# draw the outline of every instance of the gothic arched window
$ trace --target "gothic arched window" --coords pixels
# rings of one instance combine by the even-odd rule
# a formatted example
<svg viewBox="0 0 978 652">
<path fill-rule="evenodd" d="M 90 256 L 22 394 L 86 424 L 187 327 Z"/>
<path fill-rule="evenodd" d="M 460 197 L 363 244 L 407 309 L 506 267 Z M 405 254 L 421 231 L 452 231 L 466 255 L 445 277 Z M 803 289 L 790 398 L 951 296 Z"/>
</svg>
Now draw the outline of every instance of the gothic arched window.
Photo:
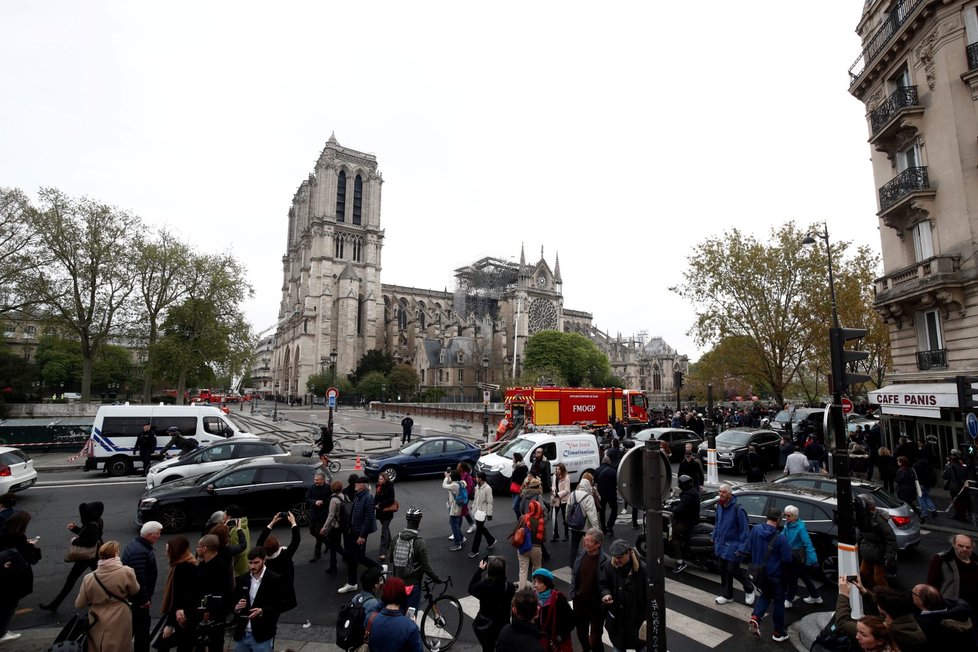
<svg viewBox="0 0 978 652">
<path fill-rule="evenodd" d="M 341 260 L 344 256 L 344 238 L 341 236 L 337 236 L 334 241 L 335 247 L 334 257 Z"/>
<path fill-rule="evenodd" d="M 362 198 L 363 184 L 361 176 L 359 174 L 355 177 L 354 184 L 354 191 L 353 206 L 352 223 L 356 225 L 361 225 Z"/>
<path fill-rule="evenodd" d="M 398 329 L 402 331 L 406 329 L 407 323 L 406 311 L 402 308 L 397 309 L 397 317 Z"/>
<path fill-rule="evenodd" d="M 662 387 L 661 372 L 657 363 L 653 368 L 653 391 L 658 392 L 662 392 Z"/>
<path fill-rule="evenodd" d="M 346 176 L 345 171 L 341 170 L 338 175 L 336 201 L 336 221 L 341 222 L 345 221 L 346 195 Z"/>
</svg>

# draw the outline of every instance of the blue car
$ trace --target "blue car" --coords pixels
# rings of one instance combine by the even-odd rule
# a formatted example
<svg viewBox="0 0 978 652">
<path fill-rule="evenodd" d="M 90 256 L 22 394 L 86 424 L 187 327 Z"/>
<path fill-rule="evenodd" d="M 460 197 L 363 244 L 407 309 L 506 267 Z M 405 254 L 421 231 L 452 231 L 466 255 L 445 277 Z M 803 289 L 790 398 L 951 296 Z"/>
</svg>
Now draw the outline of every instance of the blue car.
<svg viewBox="0 0 978 652">
<path fill-rule="evenodd" d="M 365 462 L 364 472 L 367 477 L 374 480 L 383 472 L 392 480 L 399 480 L 409 476 L 436 475 L 443 474 L 450 466 L 453 470 L 459 462 L 468 462 L 473 468 L 481 453 L 481 449 L 467 441 L 453 436 L 435 436 L 422 439 L 406 444 L 399 449 L 372 454 Z"/>
</svg>

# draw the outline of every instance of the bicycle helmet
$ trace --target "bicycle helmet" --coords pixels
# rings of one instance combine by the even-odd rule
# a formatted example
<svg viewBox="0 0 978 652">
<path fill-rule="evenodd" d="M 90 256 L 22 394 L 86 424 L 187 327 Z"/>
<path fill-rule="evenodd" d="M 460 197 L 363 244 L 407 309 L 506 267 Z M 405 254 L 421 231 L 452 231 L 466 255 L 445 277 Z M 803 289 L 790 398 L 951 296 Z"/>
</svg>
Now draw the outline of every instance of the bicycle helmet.
<svg viewBox="0 0 978 652">
<path fill-rule="evenodd" d="M 423 513 L 420 509 L 412 506 L 407 509 L 405 516 L 408 526 L 415 530 L 422 518 Z"/>
<path fill-rule="evenodd" d="M 683 474 L 678 477 L 678 486 L 681 491 L 685 491 L 693 487 L 693 482 L 690 476 Z"/>
</svg>

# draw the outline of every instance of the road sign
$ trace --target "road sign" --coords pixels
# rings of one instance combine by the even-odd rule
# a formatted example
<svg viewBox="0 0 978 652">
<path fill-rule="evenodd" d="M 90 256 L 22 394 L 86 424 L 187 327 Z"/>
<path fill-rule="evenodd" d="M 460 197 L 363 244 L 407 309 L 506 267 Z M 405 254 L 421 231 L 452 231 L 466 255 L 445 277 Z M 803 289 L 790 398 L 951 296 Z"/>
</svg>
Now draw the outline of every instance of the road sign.
<svg viewBox="0 0 978 652">
<path fill-rule="evenodd" d="M 491 393 L 488 389 L 483 392 L 483 401 L 485 405 L 488 405 L 490 401 L 491 397 Z"/>
<path fill-rule="evenodd" d="M 332 387 L 327 390 L 326 395 L 328 402 L 328 407 L 332 408 L 336 408 L 336 401 L 338 397 L 339 393 L 335 387 Z"/>
<path fill-rule="evenodd" d="M 966 417 L 965 422 L 967 431 L 973 440 L 978 436 L 978 417 L 973 413 L 969 412 Z"/>
<path fill-rule="evenodd" d="M 500 385 L 496 384 L 486 383 L 481 382 L 477 384 L 479 388 L 486 390 L 497 391 L 500 389 Z"/>
<path fill-rule="evenodd" d="M 842 408 L 844 414 L 849 414 L 854 410 L 854 406 L 851 400 L 847 398 L 843 397 L 841 401 Z"/>
<path fill-rule="evenodd" d="M 621 495 L 628 504 L 647 509 L 659 509 L 662 505 L 652 506 L 645 505 L 644 482 L 652 473 L 645 471 L 643 464 L 643 453 L 644 445 L 639 441 L 635 446 L 625 452 L 619 464 L 617 479 L 618 488 Z M 670 494 L 672 473 L 669 460 L 665 453 L 660 449 L 658 458 L 661 470 L 661 495 L 664 497 Z"/>
</svg>

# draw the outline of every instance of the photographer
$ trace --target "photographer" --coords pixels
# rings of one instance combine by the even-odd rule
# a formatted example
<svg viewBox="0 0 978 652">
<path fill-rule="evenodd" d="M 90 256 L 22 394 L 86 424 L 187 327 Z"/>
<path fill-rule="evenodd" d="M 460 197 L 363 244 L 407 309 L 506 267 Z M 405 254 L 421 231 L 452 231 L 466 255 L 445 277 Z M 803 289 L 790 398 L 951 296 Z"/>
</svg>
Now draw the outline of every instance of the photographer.
<svg viewBox="0 0 978 652">
<path fill-rule="evenodd" d="M 515 584 L 507 581 L 505 560 L 501 557 L 494 556 L 482 559 L 470 582 L 468 590 L 471 595 L 479 600 L 479 611 L 472 624 L 474 633 L 482 646 L 483 652 L 492 652 L 495 648 L 500 631 L 510 621 L 510 606 L 516 590 Z M 483 580 L 483 570 L 488 572 L 487 578 Z"/>
<path fill-rule="evenodd" d="M 249 572 L 238 577 L 236 581 L 235 595 L 237 599 L 234 609 L 236 617 L 234 632 L 235 648 L 236 652 L 271 652 L 279 616 L 283 609 L 285 598 L 285 591 L 281 577 L 266 567 L 265 562 L 266 555 L 263 548 L 257 547 L 248 552 Z"/>
<path fill-rule="evenodd" d="M 284 594 L 284 603 L 281 612 L 289 611 L 297 606 L 297 602 L 294 584 L 295 573 L 294 562 L 294 557 L 299 547 L 301 536 L 299 527 L 291 511 L 276 513 L 267 527 L 263 529 L 256 543 L 256 547 L 265 549 L 265 566 L 282 578 Z M 278 538 L 271 534 L 272 529 L 282 520 L 288 520 L 291 527 L 291 538 L 287 547 L 282 546 Z"/>
<path fill-rule="evenodd" d="M 228 566 L 219 556 L 220 544 L 217 535 L 209 534 L 201 537 L 197 545 L 198 560 L 197 573 L 197 598 L 194 603 L 200 605 L 194 620 L 197 625 L 196 635 L 205 638 L 209 652 L 219 652 L 223 649 L 224 626 L 228 613 L 228 608 L 234 587 L 234 579 L 229 571 Z"/>
</svg>

